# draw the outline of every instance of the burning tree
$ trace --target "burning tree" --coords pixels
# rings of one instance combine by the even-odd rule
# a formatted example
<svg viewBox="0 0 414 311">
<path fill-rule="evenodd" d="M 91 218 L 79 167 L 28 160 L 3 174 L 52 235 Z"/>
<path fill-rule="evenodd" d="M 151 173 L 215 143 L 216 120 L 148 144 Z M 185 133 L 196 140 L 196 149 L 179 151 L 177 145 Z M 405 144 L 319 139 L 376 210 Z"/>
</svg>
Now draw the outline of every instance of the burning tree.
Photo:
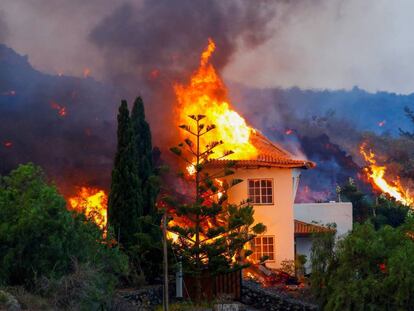
<svg viewBox="0 0 414 311">
<path fill-rule="evenodd" d="M 169 224 L 169 235 L 173 241 L 173 248 L 183 259 L 185 272 L 194 275 L 196 280 L 196 299 L 201 300 L 201 275 L 207 273 L 212 275 L 239 269 L 247 265 L 245 258 L 251 254 L 251 250 L 243 250 L 246 243 L 252 240 L 256 235 L 264 232 L 265 226 L 260 223 L 253 226 L 254 220 L 253 216 L 254 212 L 253 207 L 246 202 L 242 202 L 238 205 L 228 204 L 226 191 L 231 187 L 238 184 L 243 180 L 233 179 L 228 182 L 222 178 L 234 174 L 231 169 L 232 163 L 219 172 L 211 173 L 207 171 L 210 157 L 218 146 L 223 145 L 223 141 L 212 141 L 203 146 L 200 142 L 200 138 L 216 128 L 214 124 L 207 125 L 202 122 L 204 115 L 192 115 L 188 116 L 195 122 L 195 128 L 188 125 L 179 125 L 191 138 L 187 138 L 176 147 L 171 148 L 171 151 L 185 161 L 189 166 L 191 174 L 182 174 L 180 175 L 191 182 L 193 191 L 188 195 L 184 195 L 184 203 L 169 197 L 164 197 L 163 202 L 173 217 Z M 215 159 L 227 157 L 234 152 L 225 150 L 220 156 L 215 155 Z"/>
</svg>

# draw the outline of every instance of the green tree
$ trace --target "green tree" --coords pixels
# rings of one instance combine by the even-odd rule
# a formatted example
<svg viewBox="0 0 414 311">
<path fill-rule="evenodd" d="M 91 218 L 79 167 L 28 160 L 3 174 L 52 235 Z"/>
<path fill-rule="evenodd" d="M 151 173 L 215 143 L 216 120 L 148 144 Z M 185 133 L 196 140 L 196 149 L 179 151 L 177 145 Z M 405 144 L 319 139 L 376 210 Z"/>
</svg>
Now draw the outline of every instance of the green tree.
<svg viewBox="0 0 414 311">
<path fill-rule="evenodd" d="M 92 266 L 97 272 L 93 274 L 93 279 L 86 279 L 88 293 L 85 292 L 85 297 L 95 291 L 95 302 L 102 300 L 107 301 L 110 296 L 119 275 L 125 273 L 126 263 L 125 258 L 116 247 L 111 247 L 109 242 L 112 237 L 109 231 L 105 238 L 99 227 L 91 220 L 86 219 L 84 215 L 67 210 L 65 200 L 57 191 L 56 187 L 47 183 L 47 179 L 42 170 L 33 164 L 20 165 L 7 176 L 0 177 L 0 283 L 4 285 L 24 285 L 28 288 L 32 288 L 36 285 L 36 280 L 43 278 L 57 280 L 74 272 L 74 262 L 84 266 Z"/>
<path fill-rule="evenodd" d="M 134 134 L 134 140 L 137 150 L 138 166 L 139 176 L 142 184 L 143 204 L 143 215 L 155 214 L 155 204 L 159 189 L 158 180 L 157 176 L 154 173 L 155 170 L 153 165 L 152 154 L 152 141 L 150 127 L 145 118 L 144 104 L 142 98 L 140 96 L 135 100 L 131 114 L 131 122 Z"/>
<path fill-rule="evenodd" d="M 393 227 L 397 227 L 404 224 L 410 210 L 410 208 L 400 203 L 394 199 L 388 198 L 384 195 L 382 195 L 377 198 L 376 203 L 374 207 L 375 214 L 372 218 L 372 222 L 375 226 L 378 230 L 381 226 L 389 225 Z"/>
<path fill-rule="evenodd" d="M 353 207 L 353 215 L 354 221 L 362 223 L 370 219 L 377 229 L 382 226 L 388 225 L 396 227 L 404 223 L 410 209 L 397 201 L 388 195 L 383 194 L 375 198 L 375 200 L 370 199 L 366 194 L 359 190 L 355 182 L 350 178 L 348 182 L 342 186 L 337 188 L 341 197 L 341 198 L 352 203 Z"/>
<path fill-rule="evenodd" d="M 200 137 L 215 129 L 215 125 L 207 125 L 202 122 L 204 115 L 193 115 L 189 116 L 196 126 L 183 125 L 180 126 L 190 137 L 176 147 L 171 148 L 171 151 L 193 167 L 195 172 L 190 179 L 190 187 L 194 190 L 189 192 L 184 200 L 178 201 L 173 198 L 164 198 L 167 207 L 172 214 L 174 222 L 169 226 L 168 230 L 178 236 L 173 245 L 175 252 L 183 258 L 185 272 L 194 274 L 196 284 L 196 299 L 200 301 L 202 292 L 201 283 L 201 275 L 206 272 L 212 275 L 241 268 L 245 263 L 241 261 L 243 256 L 247 256 L 252 252 L 243 252 L 243 246 L 254 238 L 256 234 L 262 233 L 265 229 L 264 225 L 260 223 L 253 226 L 254 220 L 254 208 L 246 202 L 236 205 L 227 203 L 227 190 L 241 182 L 241 179 L 232 179 L 228 177 L 234 173 L 231 169 L 231 162 L 224 170 L 210 174 L 206 168 L 210 161 L 210 156 L 218 145 L 224 143 L 220 141 L 213 141 L 205 146 L 200 146 Z M 220 158 L 228 157 L 233 151 L 226 151 Z M 185 174 L 180 175 L 186 178 Z"/>
<path fill-rule="evenodd" d="M 133 131 L 132 142 L 136 149 L 138 172 L 139 177 L 141 181 L 141 190 L 143 201 L 143 214 L 139 219 L 140 231 L 135 235 L 137 240 L 131 249 L 130 256 L 138 270 L 144 273 L 147 282 L 152 283 L 160 276 L 162 260 L 161 250 L 162 232 L 161 234 L 160 223 L 161 217 L 157 212 L 155 205 L 156 199 L 159 192 L 160 177 L 158 175 L 158 170 L 154 167 L 151 132 L 150 127 L 145 117 L 144 103 L 140 96 L 135 100 L 131 114 L 131 124 Z"/>
<path fill-rule="evenodd" d="M 332 242 L 324 245 L 327 247 L 314 247 L 312 254 L 313 258 L 312 263 L 318 273 L 317 279 L 312 276 L 313 287 L 324 310 L 411 310 L 414 303 L 414 244 L 413 240 L 414 224 L 412 219 L 408 218 L 405 224 L 396 228 L 386 225 L 376 231 L 372 223 L 356 224 L 353 231 L 344 239 L 339 241 L 334 250 Z M 318 268 L 322 260 L 325 264 L 322 270 Z"/>
<path fill-rule="evenodd" d="M 408 119 L 414 124 L 414 111 L 409 108 L 410 107 L 406 107 L 408 106 L 404 107 L 404 111 Z M 399 127 L 400 135 L 407 138 L 414 140 L 414 132 L 407 131 L 400 128 Z"/>
<path fill-rule="evenodd" d="M 353 211 L 353 218 L 355 222 L 363 222 L 368 219 L 373 215 L 373 208 L 371 203 L 368 199 L 366 195 L 357 188 L 355 181 L 351 178 L 349 178 L 348 182 L 343 185 L 339 188 L 339 193 L 342 199 L 352 203 Z"/>
<path fill-rule="evenodd" d="M 139 177 L 138 160 L 137 149 L 133 141 L 134 134 L 126 101 L 122 101 L 119 109 L 118 118 L 118 125 L 117 136 L 118 140 L 117 147 L 112 175 L 111 186 L 108 202 L 108 222 L 113 228 L 119 242 L 127 249 L 136 242 L 136 234 L 140 231 L 139 224 L 139 217 L 143 215 L 143 201 L 141 189 L 141 181 Z"/>
</svg>

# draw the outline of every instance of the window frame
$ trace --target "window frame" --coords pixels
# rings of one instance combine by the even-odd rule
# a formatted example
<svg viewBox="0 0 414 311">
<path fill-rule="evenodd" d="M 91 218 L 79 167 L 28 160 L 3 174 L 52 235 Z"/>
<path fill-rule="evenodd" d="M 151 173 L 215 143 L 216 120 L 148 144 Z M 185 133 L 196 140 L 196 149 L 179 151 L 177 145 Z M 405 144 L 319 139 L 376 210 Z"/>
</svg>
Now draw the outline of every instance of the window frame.
<svg viewBox="0 0 414 311">
<path fill-rule="evenodd" d="M 253 256 L 253 260 L 258 261 L 263 257 L 263 256 L 268 255 L 272 252 L 269 251 L 265 252 L 264 254 L 263 247 L 263 238 L 272 238 L 273 240 L 273 246 L 272 244 L 266 244 L 266 246 L 268 246 L 272 245 L 273 249 L 272 253 L 273 255 L 273 260 L 272 258 L 271 260 L 269 255 L 269 259 L 266 260 L 266 262 L 272 262 L 272 263 L 276 261 L 276 255 L 275 257 L 276 251 L 276 240 L 275 235 L 259 235 L 254 238 L 253 241 L 254 244 L 251 244 L 251 248 L 253 252 L 251 256 Z M 259 257 L 257 257 L 256 252 L 256 239 L 260 237 L 260 252 Z"/>
<path fill-rule="evenodd" d="M 272 178 L 249 178 L 251 179 L 247 179 L 247 196 L 250 200 L 250 181 L 259 181 L 261 182 L 263 180 L 269 181 L 271 182 L 271 186 L 272 194 L 271 192 L 272 199 L 270 203 L 266 202 L 267 203 L 256 203 L 252 201 L 250 201 L 248 202 L 254 206 L 258 205 L 259 206 L 273 206 L 275 205 L 274 190 L 274 179 Z M 262 194 L 260 194 L 260 199 L 262 202 Z M 260 185 L 260 190 L 262 189 Z"/>
</svg>

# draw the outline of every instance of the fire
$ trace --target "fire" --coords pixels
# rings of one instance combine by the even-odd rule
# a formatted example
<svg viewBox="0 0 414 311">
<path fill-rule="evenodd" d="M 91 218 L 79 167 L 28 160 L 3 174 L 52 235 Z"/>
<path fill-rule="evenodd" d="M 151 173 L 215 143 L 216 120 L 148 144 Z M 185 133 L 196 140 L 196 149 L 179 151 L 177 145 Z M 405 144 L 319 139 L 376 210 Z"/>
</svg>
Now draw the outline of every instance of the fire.
<svg viewBox="0 0 414 311">
<path fill-rule="evenodd" d="M 83 77 L 85 78 L 89 77 L 91 73 L 91 69 L 86 67 L 85 69 L 84 67 L 83 73 Z"/>
<path fill-rule="evenodd" d="M 364 170 L 370 180 L 373 184 L 375 186 L 385 193 L 396 199 L 398 201 L 408 206 L 412 206 L 414 202 L 414 197 L 411 196 L 408 189 L 404 189 L 400 181 L 399 177 L 396 179 L 389 182 L 385 179 L 386 166 L 381 166 L 377 164 L 377 160 L 375 158 L 375 154 L 372 150 L 366 151 L 367 143 L 363 143 L 360 147 L 360 152 L 361 154 L 369 165 L 370 166 L 364 169 Z"/>
<path fill-rule="evenodd" d="M 89 218 L 90 218 L 102 229 L 106 229 L 107 219 L 107 207 L 108 197 L 106 193 L 102 190 L 96 188 L 86 187 L 81 187 L 76 195 L 68 199 L 71 209 L 85 214 Z"/>
<path fill-rule="evenodd" d="M 232 150 L 234 153 L 225 158 L 234 160 L 241 159 L 251 159 L 257 155 L 257 150 L 250 142 L 250 136 L 254 130 L 246 124 L 246 122 L 237 112 L 233 110 L 229 100 L 226 87 L 213 66 L 209 61 L 216 47 L 214 41 L 209 39 L 207 48 L 202 53 L 199 68 L 193 74 L 188 85 L 175 84 L 174 88 L 178 104 L 176 115 L 178 125 L 187 124 L 189 115 L 206 115 L 206 124 L 214 124 L 217 129 L 201 137 L 200 145 L 205 146 L 213 141 L 222 141 L 224 144 L 217 146 L 212 154 L 211 158 L 217 158 L 223 155 L 224 151 Z"/>
<path fill-rule="evenodd" d="M 59 116 L 64 117 L 68 114 L 67 113 L 66 108 L 53 101 L 50 104 L 51 108 L 57 110 L 57 111 L 59 115 Z"/>
<path fill-rule="evenodd" d="M 149 78 L 152 80 L 154 80 L 158 78 L 160 74 L 160 71 L 157 69 L 153 69 L 149 74 Z"/>
</svg>

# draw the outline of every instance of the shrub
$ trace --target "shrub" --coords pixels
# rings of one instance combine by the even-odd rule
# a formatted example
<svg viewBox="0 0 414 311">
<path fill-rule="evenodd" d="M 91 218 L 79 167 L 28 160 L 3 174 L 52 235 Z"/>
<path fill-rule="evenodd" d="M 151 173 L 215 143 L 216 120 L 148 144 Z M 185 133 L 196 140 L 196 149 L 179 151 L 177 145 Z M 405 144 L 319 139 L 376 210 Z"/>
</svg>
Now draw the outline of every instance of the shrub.
<svg viewBox="0 0 414 311">
<path fill-rule="evenodd" d="M 414 224 L 410 219 L 403 226 L 396 228 L 387 225 L 376 230 L 371 223 L 356 225 L 353 231 L 344 239 L 338 242 L 335 250 L 332 241 L 325 236 L 315 242 L 312 253 L 312 287 L 324 310 L 410 310 L 414 304 L 414 244 L 413 240 Z"/>
<path fill-rule="evenodd" d="M 109 232 L 106 239 L 97 225 L 87 219 L 82 215 L 67 210 L 65 200 L 57 191 L 56 187 L 47 183 L 46 177 L 40 168 L 32 164 L 18 166 L 19 167 L 6 176 L 0 178 L 0 282 L 9 285 L 23 285 L 29 288 L 33 287 L 38 279 L 45 278 L 59 280 L 66 275 L 76 272 L 78 268 L 74 267 L 74 261 L 82 267 L 90 266 L 99 271 L 103 279 L 99 280 L 92 277 L 91 281 L 98 287 L 102 286 L 101 281 L 106 282 L 106 286 L 113 287 L 117 276 L 126 272 L 126 260 L 116 247 L 112 247 L 110 242 L 111 236 Z"/>
</svg>

